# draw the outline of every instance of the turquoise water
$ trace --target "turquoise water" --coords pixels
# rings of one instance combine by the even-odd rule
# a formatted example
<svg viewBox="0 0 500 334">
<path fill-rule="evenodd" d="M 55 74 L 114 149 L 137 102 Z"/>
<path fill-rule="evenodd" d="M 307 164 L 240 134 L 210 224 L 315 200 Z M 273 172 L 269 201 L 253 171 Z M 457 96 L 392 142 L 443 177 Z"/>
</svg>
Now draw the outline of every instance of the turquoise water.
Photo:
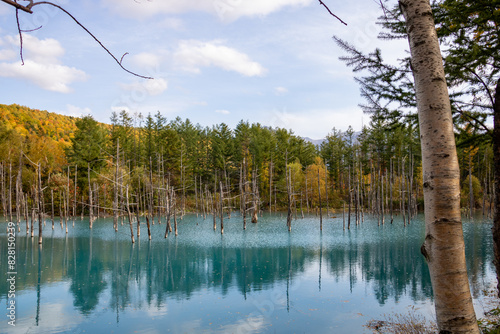
<svg viewBox="0 0 500 334">
<path fill-rule="evenodd" d="M 27 237 L 23 226 L 16 239 L 16 327 L 8 325 L 7 311 L 9 286 L 5 278 L 0 281 L 1 332 L 12 333 L 327 333 L 371 333 L 363 325 L 370 320 L 393 312 L 406 313 L 412 306 L 426 318 L 433 318 L 432 291 L 427 267 L 420 253 L 420 246 L 424 237 L 423 217 L 419 216 L 409 227 L 403 227 L 399 217 L 393 225 L 377 226 L 377 221 L 367 217 L 362 225 L 343 231 L 341 217 L 323 221 L 323 232 L 319 232 L 319 218 L 312 216 L 292 221 L 292 233 L 287 230 L 285 216 L 264 214 L 257 224 L 248 223 L 246 232 L 242 228 L 242 220 L 237 215 L 224 222 L 225 233 L 221 236 L 219 226 L 214 232 L 211 217 L 204 220 L 193 215 L 184 217 L 179 223 L 179 235 L 164 239 L 165 224 L 152 226 L 152 242 L 148 241 L 145 224 L 141 224 L 141 238 L 133 245 L 130 241 L 130 230 L 127 224 L 120 226 L 117 234 L 112 227 L 112 220 L 102 219 L 95 222 L 93 230 L 89 230 L 87 221 L 76 220 L 74 227 L 69 223 L 67 235 L 57 222 L 54 230 L 47 224 L 44 229 L 43 247 L 39 249 L 37 237 Z M 468 270 L 477 311 L 481 313 L 482 292 L 496 283 L 492 261 L 491 222 L 476 219 L 464 222 Z M 0 277 L 6 277 L 8 271 L 6 223 L 0 224 Z"/>
</svg>

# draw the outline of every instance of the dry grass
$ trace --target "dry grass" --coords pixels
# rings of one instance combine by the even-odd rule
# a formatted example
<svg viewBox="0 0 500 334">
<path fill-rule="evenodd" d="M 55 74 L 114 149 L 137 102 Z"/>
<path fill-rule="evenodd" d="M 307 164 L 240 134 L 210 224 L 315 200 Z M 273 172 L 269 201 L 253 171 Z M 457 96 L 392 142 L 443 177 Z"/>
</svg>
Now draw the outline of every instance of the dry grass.
<svg viewBox="0 0 500 334">
<path fill-rule="evenodd" d="M 424 317 L 418 313 L 414 307 L 411 307 L 407 313 L 395 313 L 387 315 L 384 315 L 384 320 L 371 320 L 364 326 L 370 329 L 375 333 L 409 334 L 428 334 L 437 332 L 437 327 L 435 323 L 429 321 Z"/>
<path fill-rule="evenodd" d="M 399 334 L 424 334 L 437 333 L 438 329 L 436 323 L 428 320 L 420 314 L 415 307 L 410 307 L 407 313 L 394 313 L 384 316 L 383 320 L 378 320 L 372 319 L 364 326 L 376 333 Z M 498 297 L 496 287 L 491 287 L 482 291 L 481 305 L 484 311 L 484 316 L 478 319 L 478 324 L 480 329 L 483 334 L 500 334 L 500 298 Z"/>
<path fill-rule="evenodd" d="M 484 295 L 483 304 L 483 309 L 485 310 L 484 317 L 478 320 L 479 327 L 484 334 L 500 334 L 500 300 L 497 295 L 497 291 L 496 288 L 491 288 L 491 289 L 483 291 Z"/>
</svg>

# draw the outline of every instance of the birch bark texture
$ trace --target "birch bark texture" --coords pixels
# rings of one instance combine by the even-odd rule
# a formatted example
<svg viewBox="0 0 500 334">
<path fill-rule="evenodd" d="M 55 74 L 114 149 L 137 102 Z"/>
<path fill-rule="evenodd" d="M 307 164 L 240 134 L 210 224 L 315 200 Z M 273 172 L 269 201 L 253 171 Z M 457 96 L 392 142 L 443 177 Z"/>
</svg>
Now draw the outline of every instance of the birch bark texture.
<svg viewBox="0 0 500 334">
<path fill-rule="evenodd" d="M 411 54 L 411 61 L 415 84 L 422 153 L 426 237 L 421 249 L 428 263 L 435 301 L 436 316 L 440 333 L 479 333 L 468 281 L 460 207 L 460 175 L 454 135 L 450 101 L 437 34 L 429 0 L 400 0 L 399 4 L 405 18 Z"/>
<path fill-rule="evenodd" d="M 500 298 L 500 80 L 499 80 L 496 87 L 494 109 L 494 133 L 493 137 L 494 145 L 494 164 L 495 168 L 494 177 L 495 182 L 494 191 L 494 216 L 492 232 L 493 232 L 494 258 L 494 263 L 496 268 L 497 278 L 497 293 Z"/>
</svg>

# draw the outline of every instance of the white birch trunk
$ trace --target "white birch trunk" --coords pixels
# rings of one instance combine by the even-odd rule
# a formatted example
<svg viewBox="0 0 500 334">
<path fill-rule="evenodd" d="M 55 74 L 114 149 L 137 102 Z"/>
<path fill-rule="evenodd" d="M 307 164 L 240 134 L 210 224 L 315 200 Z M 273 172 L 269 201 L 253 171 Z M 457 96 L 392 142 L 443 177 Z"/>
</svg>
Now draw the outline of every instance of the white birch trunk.
<svg viewBox="0 0 500 334">
<path fill-rule="evenodd" d="M 423 167 L 426 238 L 421 250 L 428 262 L 434 295 L 437 321 L 440 332 L 461 333 L 479 333 L 470 292 L 465 259 L 464 244 L 460 211 L 460 200 L 459 167 L 453 130 L 451 108 L 438 40 L 429 0 L 400 0 L 399 3 L 405 17 L 410 46 L 412 66 L 415 81 L 417 104 L 420 127 Z"/>
</svg>

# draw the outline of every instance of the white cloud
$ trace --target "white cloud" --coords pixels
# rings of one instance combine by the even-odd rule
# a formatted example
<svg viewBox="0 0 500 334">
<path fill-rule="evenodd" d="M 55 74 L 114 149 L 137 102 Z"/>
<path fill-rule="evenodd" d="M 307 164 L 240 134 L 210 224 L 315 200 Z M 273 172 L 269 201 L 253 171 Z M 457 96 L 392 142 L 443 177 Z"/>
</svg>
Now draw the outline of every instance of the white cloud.
<svg viewBox="0 0 500 334">
<path fill-rule="evenodd" d="M 37 63 L 48 64 L 60 64 L 60 58 L 64 55 L 65 51 L 64 49 L 57 40 L 50 38 L 45 39 L 41 40 L 31 35 L 23 34 L 23 51 L 25 55 L 25 59 L 31 60 Z M 6 37 L 11 39 L 11 43 L 15 44 L 17 46 L 19 42 L 19 37 L 8 36 Z M 15 39 L 15 42 L 12 40 Z"/>
<path fill-rule="evenodd" d="M 121 111 L 125 111 L 130 114 L 133 111 L 127 106 L 113 106 L 110 108 L 112 112 L 120 113 Z"/>
<path fill-rule="evenodd" d="M 41 88 L 51 91 L 63 93 L 67 93 L 71 92 L 70 84 L 76 81 L 82 81 L 87 78 L 86 73 L 75 68 L 62 65 L 60 59 L 64 54 L 64 50 L 58 41 L 54 39 L 48 39 L 40 40 L 28 34 L 24 34 L 23 37 L 24 42 L 23 46 L 24 60 L 24 65 L 21 65 L 19 58 L 19 40 L 17 36 L 6 36 L 0 39 L 0 61 L 5 61 L 0 63 L 0 76 L 11 78 L 22 79 L 33 83 Z"/>
<path fill-rule="evenodd" d="M 174 55 L 174 62 L 179 65 L 182 69 L 196 73 L 201 73 L 201 67 L 206 67 L 213 66 L 221 68 L 227 71 L 233 71 L 246 76 L 262 76 L 266 73 L 266 69 L 258 63 L 251 60 L 247 55 L 229 47 L 225 46 L 219 41 L 205 42 L 194 40 L 181 41 L 177 50 Z"/>
<path fill-rule="evenodd" d="M 8 61 L 16 59 L 16 57 L 19 57 L 19 51 L 15 52 L 17 51 L 13 48 L 4 48 L 5 43 L 3 43 L 1 37 L 0 39 L 0 61 Z"/>
<path fill-rule="evenodd" d="M 296 135 L 317 139 L 324 138 L 334 128 L 344 131 L 350 126 L 356 131 L 360 131 L 362 126 L 363 118 L 363 111 L 359 108 L 355 107 L 346 109 L 324 109 L 306 110 L 298 112 L 281 111 L 275 110 L 270 112 L 267 120 L 262 121 L 263 124 L 269 124 L 270 126 L 288 129 L 292 129 Z"/>
<path fill-rule="evenodd" d="M 275 87 L 275 90 L 274 88 L 275 95 L 281 96 L 286 94 L 288 93 L 288 89 L 284 87 Z"/>
<path fill-rule="evenodd" d="M 307 6 L 313 2 L 313 0 L 275 0 L 271 1 L 267 0 L 256 0 L 252 1 L 242 0 L 216 0 L 212 2 L 215 12 L 221 20 L 232 21 L 244 16 L 259 16 L 268 15 L 281 9 L 288 6 L 301 7 Z"/>
<path fill-rule="evenodd" d="M 227 115 L 231 113 L 227 110 L 216 110 L 216 113 L 221 113 L 219 114 Z"/>
<path fill-rule="evenodd" d="M 257 312 L 253 312 L 248 316 L 242 319 L 237 320 L 235 323 L 232 323 L 221 326 L 220 331 L 224 333 L 260 333 L 264 331 L 264 329 L 270 325 L 263 315 Z"/>
<path fill-rule="evenodd" d="M 83 71 L 65 66 L 53 64 L 42 64 L 36 63 L 30 60 L 25 60 L 24 67 L 19 63 L 0 63 L 0 76 L 27 80 L 44 89 L 62 93 L 68 93 L 72 91 L 69 84 L 75 81 L 81 81 L 86 79 L 86 75 Z"/>
<path fill-rule="evenodd" d="M 79 327 L 86 318 L 68 306 L 66 302 L 61 300 L 59 303 L 44 303 L 40 309 L 40 313 L 39 315 L 40 319 L 50 319 L 50 321 L 40 321 L 36 328 L 36 332 L 43 333 L 51 333 L 59 331 L 63 328 L 68 332 L 74 332 L 78 331 Z M 30 332 L 33 327 L 33 320 L 27 316 L 25 317 L 19 317 L 16 322 L 16 326 L 9 328 L 9 333 L 14 334 Z M 25 311 L 34 314 L 37 310 L 33 307 Z"/>
<path fill-rule="evenodd" d="M 159 95 L 168 89 L 168 84 L 166 80 L 162 78 L 155 78 L 155 79 L 136 81 L 130 84 L 121 84 L 122 88 L 133 93 L 134 94 L 139 96 L 143 95 L 147 95 L 152 96 Z"/>
<path fill-rule="evenodd" d="M 58 111 L 57 113 L 62 114 L 68 116 L 79 117 L 92 114 L 92 112 L 90 108 L 82 108 L 69 104 L 66 105 L 66 110 L 62 111 Z"/>
<path fill-rule="evenodd" d="M 181 19 L 175 18 L 165 18 L 159 23 L 159 27 L 176 30 L 182 30 L 185 28 L 184 23 Z"/>
<path fill-rule="evenodd" d="M 157 53 L 153 53 L 143 52 L 132 56 L 132 60 L 134 64 L 140 67 L 145 68 L 149 67 L 150 68 L 156 68 L 160 66 L 161 62 L 161 58 L 159 54 Z"/>
<path fill-rule="evenodd" d="M 158 1 L 148 1 L 144 0 L 140 1 L 106 0 L 102 0 L 104 6 L 127 17 L 138 18 L 147 18 L 155 15 L 170 14 L 174 14 L 184 12 L 200 11 L 209 13 L 216 16 L 225 21 L 232 21 L 244 16 L 258 16 L 267 15 L 288 6 L 306 6 L 312 3 L 314 0 L 255 0 L 251 1 L 241 0 L 180 0 Z"/>
</svg>

